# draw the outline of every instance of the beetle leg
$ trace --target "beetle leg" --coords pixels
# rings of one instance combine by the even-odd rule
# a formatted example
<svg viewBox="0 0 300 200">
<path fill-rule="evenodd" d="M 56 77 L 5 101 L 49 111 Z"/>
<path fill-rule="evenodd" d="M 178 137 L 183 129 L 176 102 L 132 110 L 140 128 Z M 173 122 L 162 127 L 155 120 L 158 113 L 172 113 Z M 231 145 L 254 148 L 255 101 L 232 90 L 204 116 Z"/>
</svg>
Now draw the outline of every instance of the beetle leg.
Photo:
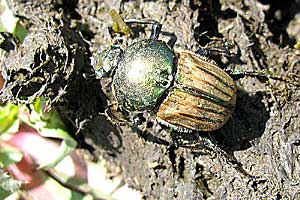
<svg viewBox="0 0 300 200">
<path fill-rule="evenodd" d="M 116 116 L 111 112 L 110 107 L 109 107 L 105 109 L 104 113 L 100 113 L 103 115 L 114 125 L 119 126 L 123 126 L 127 125 L 128 127 L 128 122 L 126 121 L 127 120 L 121 119 Z"/>
<path fill-rule="evenodd" d="M 150 39 L 158 39 L 159 33 L 160 35 L 162 25 L 158 22 L 156 20 L 138 19 L 132 18 L 128 18 L 130 19 L 124 19 L 124 22 L 127 23 L 145 24 L 153 25 L 152 26 L 152 27 Z"/>
<path fill-rule="evenodd" d="M 269 76 L 262 72 L 254 71 L 249 71 L 243 72 L 237 71 L 233 71 L 229 69 L 225 69 L 226 72 L 235 80 L 236 80 L 246 77 L 246 76 L 251 77 L 255 77 L 259 79 L 259 80 L 263 80 L 265 82 L 270 78 Z"/>
<path fill-rule="evenodd" d="M 209 49 L 205 48 L 199 48 L 195 53 L 201 56 L 208 57 L 208 56 L 210 53 Z"/>
<path fill-rule="evenodd" d="M 201 141 L 189 144 L 188 143 L 184 144 L 180 144 L 180 147 L 191 149 L 194 152 L 199 152 L 207 154 L 212 154 L 210 155 L 214 156 L 213 154 L 217 155 L 221 155 L 221 157 L 226 160 L 224 161 L 229 164 L 240 173 L 246 176 L 252 180 L 253 180 L 257 177 L 253 175 L 252 175 L 245 170 L 241 164 L 242 163 L 239 163 L 235 157 L 229 154 L 217 145 L 212 142 L 211 139 L 206 138 L 202 138 Z"/>
<path fill-rule="evenodd" d="M 211 54 L 216 55 L 226 55 L 226 56 L 230 55 L 230 53 L 228 49 L 229 45 L 230 47 L 231 45 L 227 43 L 227 41 L 221 38 L 215 37 L 210 37 L 207 33 L 207 31 L 200 34 L 199 37 L 206 37 L 203 39 L 207 39 L 211 42 L 206 43 L 205 46 L 201 46 L 199 43 L 200 47 L 200 49 L 195 53 L 205 56 L 210 56 Z"/>
<path fill-rule="evenodd" d="M 300 86 L 300 83 L 295 82 L 291 80 L 287 79 L 283 77 L 267 74 L 265 72 L 261 71 L 249 71 L 243 72 L 227 70 L 227 71 L 233 79 L 237 80 L 246 77 L 253 77 L 257 78 L 261 81 L 263 82 L 267 82 L 269 79 L 278 80 L 276 81 L 281 81 L 295 85 Z"/>
</svg>

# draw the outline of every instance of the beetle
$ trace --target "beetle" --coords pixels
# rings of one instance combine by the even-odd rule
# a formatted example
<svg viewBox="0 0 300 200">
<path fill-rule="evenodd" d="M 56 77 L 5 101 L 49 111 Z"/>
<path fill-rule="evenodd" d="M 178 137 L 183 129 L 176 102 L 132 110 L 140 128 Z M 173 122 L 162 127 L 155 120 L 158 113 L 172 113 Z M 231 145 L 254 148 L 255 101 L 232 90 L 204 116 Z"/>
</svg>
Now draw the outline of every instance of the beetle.
<svg viewBox="0 0 300 200">
<path fill-rule="evenodd" d="M 117 46 L 113 46 L 101 52 L 95 60 L 94 69 L 98 78 L 110 77 L 112 79 L 111 88 L 112 93 L 118 104 L 118 106 L 123 113 L 130 113 L 136 116 L 139 113 L 146 112 L 153 116 L 161 123 L 178 130 L 187 132 L 194 131 L 212 131 L 218 129 L 224 125 L 235 109 L 237 88 L 235 83 L 231 76 L 219 67 L 216 62 L 205 57 L 187 50 L 179 51 L 175 51 L 171 48 L 163 41 L 158 39 L 161 28 L 161 24 L 154 20 L 125 19 L 125 23 L 135 23 L 148 24 L 152 25 L 151 37 L 147 39 L 142 39 L 130 45 L 123 50 Z"/>
</svg>

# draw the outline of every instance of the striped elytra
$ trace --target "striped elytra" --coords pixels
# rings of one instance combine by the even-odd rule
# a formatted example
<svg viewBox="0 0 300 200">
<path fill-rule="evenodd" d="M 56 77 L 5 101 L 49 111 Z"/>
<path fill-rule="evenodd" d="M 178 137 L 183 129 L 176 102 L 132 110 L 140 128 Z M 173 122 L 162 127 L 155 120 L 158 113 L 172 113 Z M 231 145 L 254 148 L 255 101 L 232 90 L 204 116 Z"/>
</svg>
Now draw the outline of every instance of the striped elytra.
<svg viewBox="0 0 300 200">
<path fill-rule="evenodd" d="M 168 125 L 185 130 L 212 131 L 217 129 L 224 125 L 235 109 L 236 99 L 236 85 L 232 78 L 215 64 L 202 58 L 196 54 L 188 51 L 183 51 L 178 53 L 177 70 L 173 86 L 169 89 L 168 93 L 158 108 L 157 117 L 160 121 Z"/>
</svg>

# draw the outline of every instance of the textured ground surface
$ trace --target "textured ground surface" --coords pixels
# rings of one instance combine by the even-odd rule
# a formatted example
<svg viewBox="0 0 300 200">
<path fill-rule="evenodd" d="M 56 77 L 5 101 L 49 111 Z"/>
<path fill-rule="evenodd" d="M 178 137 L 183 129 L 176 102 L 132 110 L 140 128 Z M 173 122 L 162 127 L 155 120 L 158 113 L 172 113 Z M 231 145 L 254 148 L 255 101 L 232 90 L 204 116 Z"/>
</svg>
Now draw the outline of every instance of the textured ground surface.
<svg viewBox="0 0 300 200">
<path fill-rule="evenodd" d="M 230 0 L 210 1 L 125 1 L 121 10 L 119 1 L 94 1 L 90 0 L 68 1 L 8 1 L 16 16 L 20 16 L 24 24 L 29 30 L 30 34 L 16 52 L 12 52 L 6 61 L 8 83 L 2 96 L 16 103 L 29 103 L 39 96 L 46 96 L 51 98 L 53 106 L 58 109 L 72 132 L 81 132 L 77 137 L 83 147 L 88 148 L 100 159 L 105 158 L 110 163 L 108 167 L 113 172 L 121 167 L 124 180 L 134 188 L 142 191 L 147 199 L 233 199 L 237 197 L 244 199 L 300 199 L 300 174 L 299 147 L 300 126 L 299 122 L 300 104 L 300 51 L 295 44 L 300 41 L 299 2 L 289 0 L 283 4 L 278 1 Z M 178 38 L 173 48 L 187 49 L 193 51 L 205 46 L 212 52 L 212 57 L 222 65 L 227 66 L 234 71 L 245 71 L 262 70 L 273 76 L 279 77 L 287 81 L 269 80 L 262 80 L 256 77 L 247 77 L 237 80 L 238 90 L 237 107 L 232 117 L 220 130 L 208 133 L 194 133 L 188 134 L 172 132 L 152 119 L 147 123 L 146 130 L 142 130 L 142 126 L 135 129 L 126 126 L 118 127 L 114 126 L 104 117 L 98 114 L 105 108 L 106 100 L 99 83 L 95 78 L 90 61 L 97 50 L 107 48 L 113 41 L 108 31 L 111 21 L 108 13 L 111 8 L 121 12 L 123 18 L 144 18 L 155 19 L 163 24 L 161 39 L 167 42 L 172 34 Z M 150 28 L 140 31 L 140 37 L 149 37 Z M 129 38 L 124 43 L 131 43 L 133 38 Z M 223 51 L 226 42 L 227 52 Z"/>
</svg>

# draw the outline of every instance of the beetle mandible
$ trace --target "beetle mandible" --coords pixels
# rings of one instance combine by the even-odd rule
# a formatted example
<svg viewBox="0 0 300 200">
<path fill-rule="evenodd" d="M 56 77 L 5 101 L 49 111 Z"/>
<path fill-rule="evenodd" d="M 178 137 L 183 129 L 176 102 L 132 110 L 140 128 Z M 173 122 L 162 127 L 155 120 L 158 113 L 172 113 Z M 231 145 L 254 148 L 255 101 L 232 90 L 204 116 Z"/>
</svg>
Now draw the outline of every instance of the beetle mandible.
<svg viewBox="0 0 300 200">
<path fill-rule="evenodd" d="M 135 114 L 146 111 L 155 116 L 157 120 L 163 124 L 181 131 L 212 131 L 218 129 L 224 125 L 235 109 L 237 89 L 234 80 L 212 60 L 197 54 L 190 51 L 174 51 L 163 41 L 158 39 L 161 28 L 161 24 L 154 20 L 126 19 L 125 23 L 139 23 L 152 25 L 151 35 L 149 39 L 143 39 L 130 45 L 124 51 L 120 47 L 112 46 L 103 52 L 96 58 L 95 71 L 99 78 L 108 77 L 112 78 L 111 89 L 121 111 Z"/>
</svg>

